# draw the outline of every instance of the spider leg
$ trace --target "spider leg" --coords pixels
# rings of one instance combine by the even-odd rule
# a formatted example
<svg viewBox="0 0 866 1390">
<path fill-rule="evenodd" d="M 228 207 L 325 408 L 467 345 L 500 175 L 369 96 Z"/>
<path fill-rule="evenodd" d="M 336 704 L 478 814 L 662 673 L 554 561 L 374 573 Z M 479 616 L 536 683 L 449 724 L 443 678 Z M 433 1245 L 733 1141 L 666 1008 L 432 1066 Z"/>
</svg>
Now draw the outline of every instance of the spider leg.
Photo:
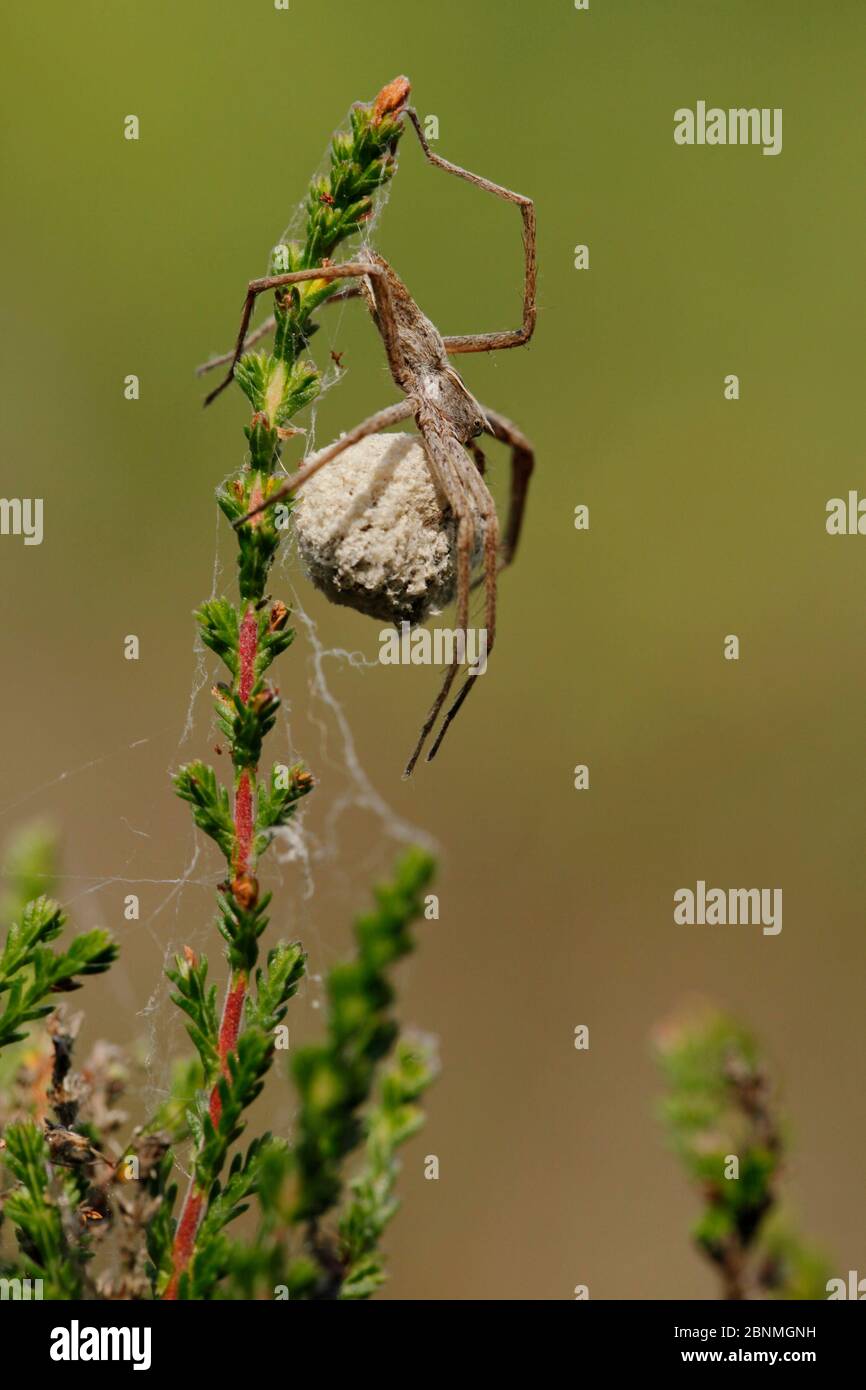
<svg viewBox="0 0 866 1390">
<path fill-rule="evenodd" d="M 416 416 L 425 444 L 432 475 L 444 495 L 457 522 L 457 628 L 465 634 L 468 627 L 471 566 L 475 540 L 475 525 L 471 507 L 458 470 L 451 457 L 453 447 L 462 448 L 455 440 L 446 440 L 436 429 L 425 429 L 422 419 Z M 441 688 L 428 713 L 403 774 L 404 779 L 410 777 L 459 670 L 459 663 L 455 650 L 455 657 L 445 675 Z"/>
<path fill-rule="evenodd" d="M 275 314 L 271 316 L 246 337 L 243 344 L 242 351 L 246 351 L 274 330 L 276 322 Z M 201 376 L 216 368 L 233 360 L 233 351 L 229 351 L 212 358 L 196 367 L 195 372 L 196 376 Z M 321 307 L 359 297 L 361 293 L 360 288 L 352 287 L 332 295 L 322 303 Z"/>
<path fill-rule="evenodd" d="M 239 332 L 227 374 L 217 387 L 209 393 L 204 402 L 206 407 L 233 381 L 235 367 L 242 353 L 255 301 L 259 294 L 283 286 L 310 280 L 325 280 L 357 277 L 361 278 L 381 274 L 379 268 L 365 262 L 351 262 L 339 265 L 315 267 L 261 278 L 250 282 L 247 289 Z"/>
<path fill-rule="evenodd" d="M 416 409 L 414 400 L 409 397 L 374 414 L 344 434 L 337 440 L 302 462 L 297 472 L 269 498 L 234 523 L 236 529 L 296 490 L 320 469 L 337 457 L 345 450 L 370 435 L 385 429 L 410 417 Z"/>
<path fill-rule="evenodd" d="M 500 564 L 500 568 L 505 568 L 513 560 L 521 533 L 530 478 L 534 469 L 535 455 L 530 443 L 514 423 L 499 413 L 483 405 L 482 412 L 489 427 L 488 431 L 492 437 L 511 447 L 511 491 Z"/>
<path fill-rule="evenodd" d="M 499 525 L 494 501 L 480 474 L 467 462 L 464 476 L 468 489 L 473 496 L 484 523 L 484 568 L 486 637 L 485 666 L 494 646 L 496 631 L 497 578 L 499 555 Z M 427 755 L 428 763 L 434 759 L 450 726 L 482 672 L 477 670 L 468 675 L 445 717 L 434 742 Z"/>
<path fill-rule="evenodd" d="M 523 316 L 521 328 L 511 331 L 444 337 L 445 349 L 451 353 L 462 353 L 497 350 L 519 346 L 529 341 L 534 329 L 536 317 L 536 222 L 534 205 L 531 199 L 488 180 L 442 158 L 431 150 L 424 134 L 416 110 L 407 106 L 406 112 L 415 130 L 425 156 L 432 164 L 468 181 L 494 195 L 519 206 L 523 222 L 524 271 Z"/>
</svg>

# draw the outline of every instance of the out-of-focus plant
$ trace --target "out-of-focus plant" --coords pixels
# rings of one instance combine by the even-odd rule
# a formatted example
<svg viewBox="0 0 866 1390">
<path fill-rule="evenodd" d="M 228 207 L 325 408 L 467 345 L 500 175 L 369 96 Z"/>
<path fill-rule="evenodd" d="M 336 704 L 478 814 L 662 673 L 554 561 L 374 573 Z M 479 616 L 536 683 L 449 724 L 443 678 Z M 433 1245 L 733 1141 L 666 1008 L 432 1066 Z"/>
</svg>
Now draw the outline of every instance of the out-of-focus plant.
<svg viewBox="0 0 866 1390">
<path fill-rule="evenodd" d="M 87 1266 L 92 1256 L 92 1231 L 105 1219 L 102 1185 L 114 1172 L 99 1150 L 116 1122 L 114 1055 L 104 1050 L 94 1057 L 87 1095 L 100 1107 L 100 1130 L 80 1113 L 82 1092 L 70 1067 L 78 1017 L 67 1024 L 56 996 L 78 990 L 85 977 L 105 972 L 116 958 L 117 948 L 106 932 L 96 929 L 56 944 L 64 934 L 65 914 L 46 893 L 53 891 L 57 849 L 51 834 L 39 826 L 22 831 L 10 847 L 4 870 L 7 931 L 0 962 L 0 1115 L 3 1125 L 0 1153 L 5 1171 L 1 1220 L 14 1233 L 15 1249 L 0 1243 L 0 1261 L 5 1277 L 41 1282 L 43 1297 L 79 1298 L 87 1282 Z"/>
<path fill-rule="evenodd" d="M 723 1298 L 734 1300 L 770 1296 L 789 1299 L 825 1299 L 827 1272 L 823 1260 L 800 1241 L 778 1216 L 779 1189 L 786 1144 L 767 1067 L 753 1035 L 729 1016 L 706 1005 L 691 1009 L 657 1030 L 655 1052 L 668 1088 L 661 1111 L 673 1146 L 704 1202 L 693 1232 L 696 1244 L 719 1272 Z"/>
</svg>

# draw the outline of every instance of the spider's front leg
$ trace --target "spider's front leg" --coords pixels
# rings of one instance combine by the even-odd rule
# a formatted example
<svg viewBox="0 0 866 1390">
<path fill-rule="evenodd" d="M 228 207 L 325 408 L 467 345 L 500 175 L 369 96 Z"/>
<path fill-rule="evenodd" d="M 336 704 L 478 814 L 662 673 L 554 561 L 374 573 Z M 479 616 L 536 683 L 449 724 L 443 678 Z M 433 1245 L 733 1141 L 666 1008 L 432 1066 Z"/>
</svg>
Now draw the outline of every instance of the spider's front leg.
<svg viewBox="0 0 866 1390">
<path fill-rule="evenodd" d="M 537 276 L 536 253 L 536 221 L 534 203 L 530 198 L 506 188 L 446 160 L 432 151 L 425 137 L 416 110 L 407 106 L 406 111 L 418 138 L 425 156 L 431 164 L 465 180 L 503 200 L 516 204 L 520 209 L 523 225 L 524 268 L 523 315 L 521 328 L 511 331 L 452 336 L 444 338 L 445 349 L 451 353 L 464 353 L 499 350 L 523 345 L 531 339 L 536 319 L 536 290 Z"/>
<path fill-rule="evenodd" d="M 367 277 L 381 274 L 378 268 L 365 262 L 351 262 L 338 265 L 316 267 L 264 277 L 251 281 L 248 286 L 238 336 L 227 374 L 217 387 L 205 397 L 204 406 L 209 405 L 233 380 L 235 367 L 243 352 L 253 308 L 259 294 L 285 286 L 312 280 L 329 280 Z"/>
</svg>

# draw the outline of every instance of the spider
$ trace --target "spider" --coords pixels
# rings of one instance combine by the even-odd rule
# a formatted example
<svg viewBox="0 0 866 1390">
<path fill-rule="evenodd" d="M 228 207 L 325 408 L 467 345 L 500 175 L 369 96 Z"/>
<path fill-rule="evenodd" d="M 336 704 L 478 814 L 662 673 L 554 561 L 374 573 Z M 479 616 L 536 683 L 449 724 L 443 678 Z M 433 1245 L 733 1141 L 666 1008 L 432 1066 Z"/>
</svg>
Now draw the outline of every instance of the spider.
<svg viewBox="0 0 866 1390">
<path fill-rule="evenodd" d="M 404 399 L 377 412 L 307 459 L 280 489 L 236 524 L 242 524 L 300 488 L 314 473 L 361 440 L 414 416 L 432 477 L 456 521 L 457 627 L 467 632 L 476 513 L 483 521 L 483 575 L 488 655 L 494 646 L 498 571 L 513 561 L 521 531 L 535 453 L 517 426 L 500 413 L 478 403 L 448 359 L 449 355 L 515 348 L 530 341 L 536 320 L 536 227 L 533 201 L 440 157 L 430 149 L 415 109 L 403 106 L 428 162 L 520 207 L 523 225 L 524 269 L 522 325 L 514 330 L 443 337 L 417 306 L 403 282 L 384 258 L 365 247 L 354 261 L 267 276 L 249 282 L 235 350 L 204 365 L 202 372 L 229 360 L 228 374 L 204 401 L 207 406 L 231 383 L 236 365 L 244 349 L 273 327 L 273 319 L 247 337 L 253 307 L 259 294 L 310 279 L 359 279 L 360 285 L 341 292 L 339 298 L 364 297 L 384 345 L 392 376 Z M 474 441 L 483 433 L 511 447 L 511 486 L 507 521 L 502 536 L 495 505 L 483 477 L 484 458 Z M 410 776 L 451 690 L 461 663 L 456 659 L 448 669 L 403 774 Z M 426 758 L 433 760 L 448 729 L 476 681 L 478 673 L 469 673 L 447 712 Z"/>
</svg>

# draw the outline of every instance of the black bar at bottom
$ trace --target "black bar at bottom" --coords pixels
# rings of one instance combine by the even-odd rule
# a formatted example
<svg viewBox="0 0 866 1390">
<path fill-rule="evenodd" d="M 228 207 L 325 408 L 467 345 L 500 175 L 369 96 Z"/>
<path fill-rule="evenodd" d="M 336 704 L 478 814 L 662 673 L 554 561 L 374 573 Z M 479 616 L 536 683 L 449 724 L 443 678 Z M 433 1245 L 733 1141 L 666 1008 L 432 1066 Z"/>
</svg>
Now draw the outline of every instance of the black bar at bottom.
<svg viewBox="0 0 866 1390">
<path fill-rule="evenodd" d="M 296 1365 L 294 1347 L 305 1363 L 321 1358 L 331 1381 L 337 1364 L 369 1374 L 377 1361 L 376 1346 L 380 1343 L 381 1367 L 394 1366 L 389 1348 L 398 1336 L 406 1378 L 426 1382 L 438 1364 L 452 1374 L 457 1364 L 468 1370 L 477 1359 L 488 1375 L 500 1360 L 538 1358 L 532 1381 L 548 1379 L 551 1356 L 565 1357 L 574 1370 L 698 1368 L 709 1365 L 752 1367 L 807 1366 L 824 1374 L 833 1368 L 862 1366 L 866 1325 L 856 1310 L 836 1302 L 779 1302 L 741 1303 L 576 1301 L 539 1325 L 541 1301 L 523 1305 L 526 1311 L 515 1319 L 511 1303 L 500 1304 L 509 1321 L 499 1325 L 494 1303 L 437 1301 L 408 1315 L 387 1301 L 337 1313 L 340 1324 L 309 1324 L 310 1308 L 282 1302 L 146 1303 L 48 1303 L 0 1300 L 0 1336 L 7 1360 L 18 1346 L 30 1373 L 43 1375 L 129 1371 L 161 1376 L 218 1376 L 220 1385 L 235 1371 L 283 1367 L 289 1376 Z M 325 1328 L 343 1327 L 337 1340 Z M 325 1332 L 327 1341 L 310 1341 Z M 449 1334 L 453 1325 L 459 1345 Z"/>
</svg>

